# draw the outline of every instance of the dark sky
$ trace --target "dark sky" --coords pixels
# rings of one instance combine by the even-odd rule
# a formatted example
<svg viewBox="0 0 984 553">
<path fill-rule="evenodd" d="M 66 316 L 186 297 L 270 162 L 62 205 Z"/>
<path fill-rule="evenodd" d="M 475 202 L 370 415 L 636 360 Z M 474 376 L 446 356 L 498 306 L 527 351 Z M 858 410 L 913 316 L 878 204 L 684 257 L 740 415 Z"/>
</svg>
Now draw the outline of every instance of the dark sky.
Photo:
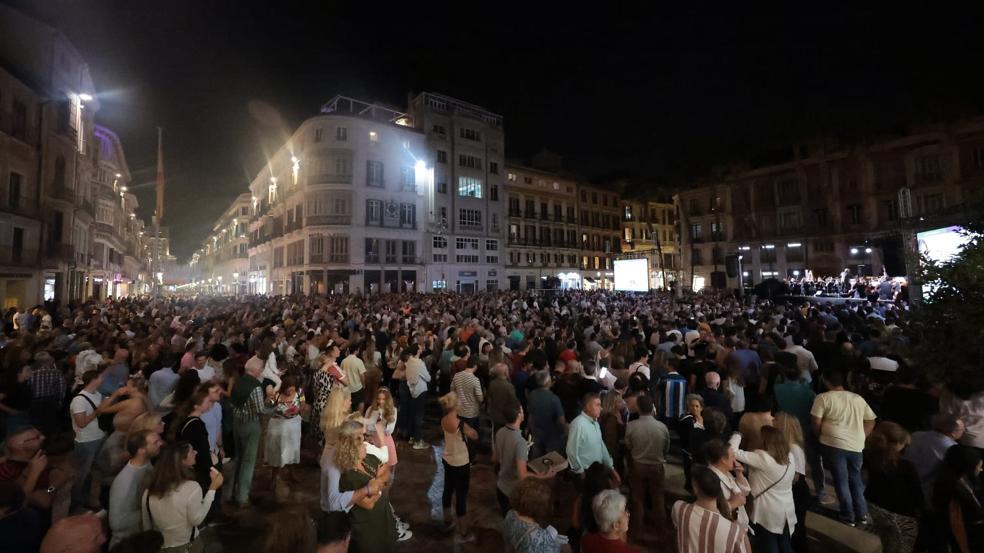
<svg viewBox="0 0 984 553">
<path fill-rule="evenodd" d="M 409 91 L 435 90 L 504 114 L 507 155 L 521 158 L 546 147 L 563 155 L 566 166 L 592 177 L 630 175 L 640 187 L 681 184 L 722 162 L 760 157 L 797 140 L 819 135 L 864 139 L 904 129 L 908 124 L 978 112 L 984 100 L 984 35 L 981 16 L 962 6 L 947 12 L 932 4 L 909 8 L 839 8 L 799 1 L 790 11 L 751 12 L 717 7 L 650 14 L 629 12 L 605 13 L 596 2 L 587 9 L 537 14 L 531 7 L 539 3 L 420 3 L 318 2 L 314 3 L 187 0 L 2 0 L 59 27 L 87 58 L 103 103 L 97 120 L 120 133 L 136 183 L 153 182 L 157 124 L 164 126 L 167 185 L 167 224 L 172 228 L 174 252 L 183 257 L 195 250 L 217 217 L 263 163 L 263 153 L 336 92 L 403 106 Z M 136 188 L 145 215 L 152 210 L 152 184 Z M 279 114 L 282 124 L 271 124 L 269 113 Z"/>
</svg>

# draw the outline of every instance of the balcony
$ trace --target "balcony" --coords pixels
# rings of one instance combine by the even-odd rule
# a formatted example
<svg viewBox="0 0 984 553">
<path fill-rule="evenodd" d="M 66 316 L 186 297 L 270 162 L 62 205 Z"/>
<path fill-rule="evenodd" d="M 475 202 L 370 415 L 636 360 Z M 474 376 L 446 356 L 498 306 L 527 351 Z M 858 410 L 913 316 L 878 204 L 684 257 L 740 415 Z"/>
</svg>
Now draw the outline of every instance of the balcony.
<svg viewBox="0 0 984 553">
<path fill-rule="evenodd" d="M 481 223 L 458 223 L 458 230 L 471 231 L 482 231 L 483 227 Z"/>
<path fill-rule="evenodd" d="M 46 248 L 46 256 L 54 260 L 70 262 L 74 260 L 74 249 L 71 244 L 55 243 L 49 243 Z"/>
<path fill-rule="evenodd" d="M 346 214 L 344 215 L 314 215 L 306 217 L 306 226 L 327 225 L 351 225 L 351 214 Z"/>
<path fill-rule="evenodd" d="M 0 265 L 12 264 L 17 265 L 34 265 L 37 261 L 37 252 L 34 250 L 24 250 L 23 248 L 15 249 L 10 246 L 0 246 Z"/>
<path fill-rule="evenodd" d="M 48 190 L 48 195 L 50 198 L 57 199 L 73 203 L 75 202 L 75 190 L 61 186 L 54 186 Z"/>
<path fill-rule="evenodd" d="M 315 174 L 308 176 L 306 183 L 309 185 L 328 184 L 352 184 L 352 174 Z"/>
</svg>

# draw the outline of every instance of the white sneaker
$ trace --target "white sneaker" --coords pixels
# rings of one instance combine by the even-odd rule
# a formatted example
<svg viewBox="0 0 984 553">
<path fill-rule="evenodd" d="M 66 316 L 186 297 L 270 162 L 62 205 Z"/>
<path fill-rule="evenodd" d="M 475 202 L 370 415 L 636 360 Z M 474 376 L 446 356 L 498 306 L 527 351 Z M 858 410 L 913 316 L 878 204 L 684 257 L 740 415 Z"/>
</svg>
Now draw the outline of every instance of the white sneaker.
<svg viewBox="0 0 984 553">
<path fill-rule="evenodd" d="M 412 538 L 413 535 L 411 531 L 408 530 L 400 532 L 398 530 L 398 535 L 397 542 L 401 542 L 406 541 Z"/>
<path fill-rule="evenodd" d="M 428 449 L 431 447 L 426 442 L 422 441 L 415 441 L 412 446 L 413 449 L 418 450 L 423 450 Z"/>
</svg>

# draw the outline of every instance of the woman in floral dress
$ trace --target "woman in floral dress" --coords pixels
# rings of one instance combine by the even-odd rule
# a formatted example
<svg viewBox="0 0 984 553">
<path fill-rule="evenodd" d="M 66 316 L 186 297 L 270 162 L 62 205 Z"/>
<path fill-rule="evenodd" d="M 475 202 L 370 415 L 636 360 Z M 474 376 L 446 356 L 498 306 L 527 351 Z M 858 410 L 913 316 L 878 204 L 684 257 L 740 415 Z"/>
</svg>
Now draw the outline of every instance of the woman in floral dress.
<svg viewBox="0 0 984 553">
<path fill-rule="evenodd" d="M 293 481 L 293 475 L 290 471 L 290 466 L 300 462 L 301 431 L 301 393 L 297 387 L 295 377 L 287 376 L 283 380 L 280 392 L 275 397 L 274 413 L 268 424 L 265 452 L 265 460 L 273 469 L 273 483 L 276 484 L 281 468 L 287 467 L 287 478 Z"/>
<path fill-rule="evenodd" d="M 320 423 L 323 412 L 332 388 L 336 382 L 347 386 L 347 378 L 336 362 L 340 354 L 340 347 L 331 340 L 326 346 L 325 361 L 322 366 L 312 377 L 312 394 L 313 400 L 310 420 L 314 429 L 314 434 L 320 447 L 324 442 L 324 437 Z"/>
</svg>

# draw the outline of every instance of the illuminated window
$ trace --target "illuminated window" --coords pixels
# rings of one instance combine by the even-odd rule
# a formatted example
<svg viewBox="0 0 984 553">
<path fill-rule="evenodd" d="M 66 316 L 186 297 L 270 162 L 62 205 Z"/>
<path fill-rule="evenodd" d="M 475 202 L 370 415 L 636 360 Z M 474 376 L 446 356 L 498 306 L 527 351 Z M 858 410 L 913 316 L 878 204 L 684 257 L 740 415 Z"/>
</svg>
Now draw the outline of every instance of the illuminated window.
<svg viewBox="0 0 984 553">
<path fill-rule="evenodd" d="M 479 179 L 461 176 L 459 178 L 458 191 L 458 195 L 462 197 L 483 198 L 482 189 L 482 181 Z"/>
<path fill-rule="evenodd" d="M 370 131 L 369 134 L 369 139 L 371 143 L 378 143 L 379 139 L 378 133 L 374 131 Z"/>
<path fill-rule="evenodd" d="M 516 174 L 511 172 L 507 174 L 507 180 L 513 182 L 517 181 L 516 180 Z"/>
</svg>

